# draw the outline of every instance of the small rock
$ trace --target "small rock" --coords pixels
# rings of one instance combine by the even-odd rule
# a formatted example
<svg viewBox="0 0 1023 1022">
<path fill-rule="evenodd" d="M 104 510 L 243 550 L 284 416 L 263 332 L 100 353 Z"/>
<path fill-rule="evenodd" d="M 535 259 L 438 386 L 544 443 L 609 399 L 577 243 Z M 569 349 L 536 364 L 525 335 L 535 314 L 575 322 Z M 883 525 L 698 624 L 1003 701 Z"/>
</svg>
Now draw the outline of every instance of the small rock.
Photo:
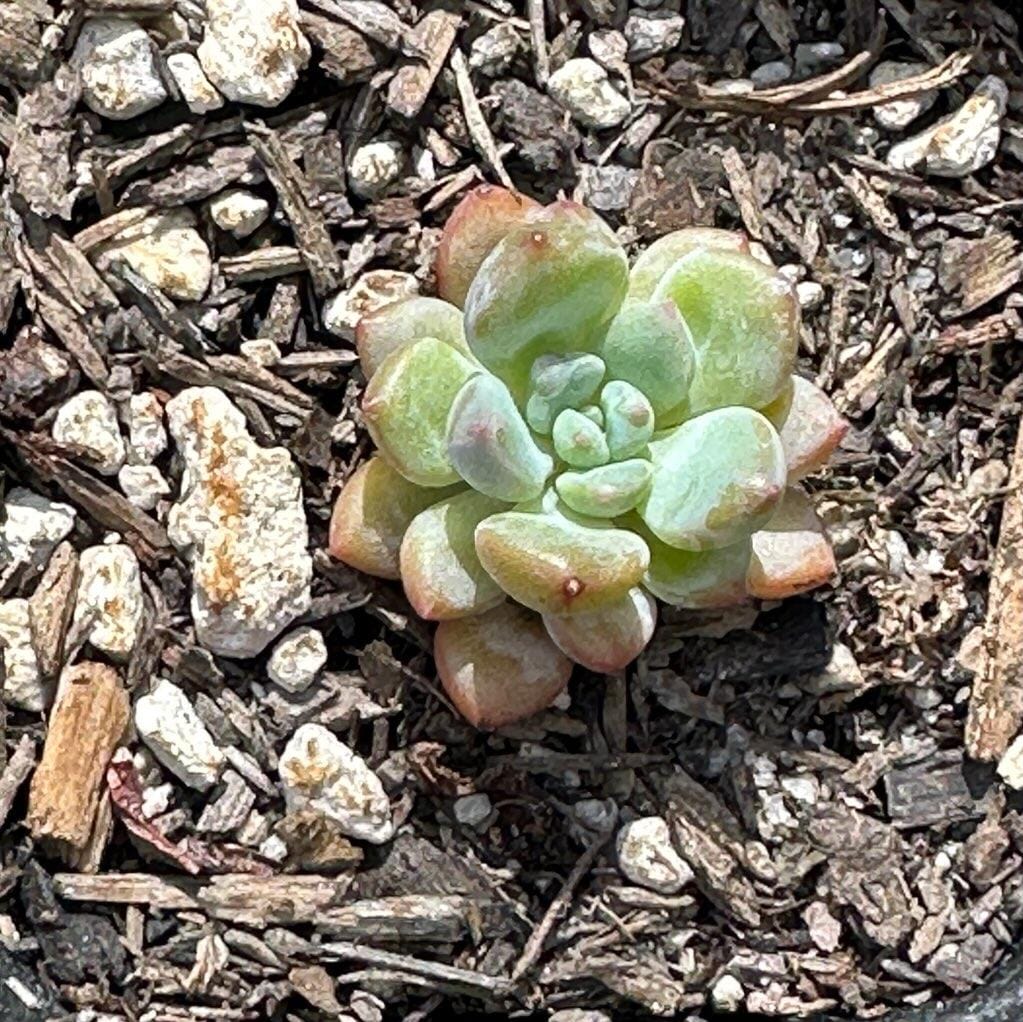
<svg viewBox="0 0 1023 1022">
<path fill-rule="evenodd" d="M 619 831 L 617 839 L 617 851 L 619 867 L 624 875 L 632 882 L 666 895 L 677 893 L 694 878 L 692 870 L 680 857 L 672 846 L 668 824 L 662 817 L 651 816 L 638 819 L 624 825 Z"/>
<path fill-rule="evenodd" d="M 910 96 L 877 105 L 873 109 L 873 115 L 877 125 L 890 130 L 903 129 L 934 104 L 938 96 L 938 89 L 933 89 Z M 929 65 L 923 63 L 890 61 L 882 61 L 872 71 L 869 77 L 869 84 L 873 87 L 903 80 L 929 70 Z"/>
<path fill-rule="evenodd" d="M 87 106 L 99 115 L 115 120 L 131 119 L 156 107 L 167 98 L 167 91 L 160 77 L 156 62 L 154 45 L 147 33 L 134 21 L 120 18 L 92 18 L 85 22 L 79 34 L 71 60 L 71 65 L 79 71 L 82 83 L 82 97 Z"/>
<path fill-rule="evenodd" d="M 207 387 L 185 389 L 166 405 L 171 432 L 185 462 L 180 498 L 168 515 L 168 535 L 178 549 L 192 558 L 193 573 L 192 613 L 199 641 L 215 654 L 242 658 L 254 656 L 309 606 L 312 563 L 308 550 L 308 529 L 303 506 L 300 477 L 290 454 L 283 448 L 260 448 L 250 437 L 244 416 L 220 390 Z"/>
<path fill-rule="evenodd" d="M 78 393 L 67 401 L 58 411 L 52 426 L 52 436 L 58 442 L 79 448 L 86 453 L 99 472 L 105 475 L 115 475 L 127 456 L 119 428 L 116 411 L 110 400 L 99 391 L 90 390 Z"/>
<path fill-rule="evenodd" d="M 221 108 L 224 104 L 224 99 L 206 76 L 196 56 L 188 51 L 169 55 L 165 60 L 169 71 L 174 80 L 182 99 L 192 113 L 202 114 Z"/>
<path fill-rule="evenodd" d="M 1016 790 L 1023 790 L 1023 735 L 1019 735 L 1008 748 L 999 763 L 997 770 L 1006 785 Z"/>
<path fill-rule="evenodd" d="M 919 170 L 936 176 L 965 177 L 984 167 L 994 159 L 1001 136 L 1001 120 L 1005 113 L 1008 100 L 1008 89 L 1000 78 L 990 75 L 985 77 L 963 105 L 922 132 L 892 147 L 887 156 L 888 165 L 901 170 Z"/>
<path fill-rule="evenodd" d="M 350 289 L 338 293 L 325 302 L 322 312 L 324 326 L 332 333 L 350 340 L 354 338 L 355 328 L 362 317 L 387 304 L 418 293 L 418 281 L 412 274 L 393 270 L 375 270 L 364 273 Z"/>
<path fill-rule="evenodd" d="M 168 438 L 164 424 L 164 416 L 163 407 L 155 395 L 149 392 L 133 395 L 129 401 L 128 418 L 128 462 L 135 465 L 146 465 L 154 461 L 167 447 Z"/>
<path fill-rule="evenodd" d="M 754 91 L 755 85 L 751 78 L 738 78 L 736 79 L 724 79 L 718 80 L 713 83 L 715 89 L 724 94 L 729 95 L 746 95 Z"/>
<path fill-rule="evenodd" d="M 844 47 L 840 43 L 825 41 L 813 43 L 802 43 L 797 45 L 794 52 L 796 72 L 800 75 L 812 74 L 841 62 L 845 55 Z"/>
<path fill-rule="evenodd" d="M 599 166 L 584 163 L 580 168 L 580 183 L 585 203 L 600 212 L 623 210 L 628 208 L 640 174 L 639 170 L 614 164 Z"/>
<path fill-rule="evenodd" d="M 629 16 L 624 25 L 624 34 L 628 42 L 628 61 L 633 62 L 640 62 L 673 49 L 680 43 L 685 22 L 684 18 L 679 15 L 666 12 L 662 14 L 640 15 L 636 14 Z"/>
<path fill-rule="evenodd" d="M 745 991 L 741 983 L 733 976 L 727 974 L 722 976 L 714 983 L 710 993 L 711 1001 L 715 1009 L 722 1012 L 735 1013 L 744 1005 Z"/>
<path fill-rule="evenodd" d="M 30 564 L 43 569 L 55 547 L 72 531 L 76 513 L 70 505 L 49 500 L 22 487 L 15 487 L 7 494 L 0 522 L 0 569 L 12 565 Z"/>
<path fill-rule="evenodd" d="M 268 201 L 244 189 L 234 188 L 221 193 L 211 200 L 209 204 L 210 214 L 215 224 L 223 230 L 231 232 L 236 238 L 243 238 L 249 235 L 265 222 L 271 212 Z"/>
<path fill-rule="evenodd" d="M 54 687 L 43 683 L 35 650 L 32 644 L 30 607 L 28 599 L 14 598 L 0 601 L 0 649 L 2 649 L 5 672 L 3 683 L 3 701 L 7 705 L 35 712 L 44 710 L 52 700 Z"/>
<path fill-rule="evenodd" d="M 153 510 L 161 499 L 171 493 L 170 487 L 158 468 L 152 465 L 124 465 L 118 473 L 118 483 L 126 498 L 135 506 L 144 511 Z"/>
<path fill-rule="evenodd" d="M 351 159 L 348 171 L 348 181 L 352 191 L 364 198 L 371 198 L 377 196 L 400 177 L 404 166 L 404 150 L 399 142 L 387 140 L 382 140 L 364 144 L 356 150 Z"/>
<path fill-rule="evenodd" d="M 807 925 L 811 939 L 818 948 L 826 953 L 831 953 L 838 948 L 841 938 L 841 923 L 832 915 L 827 906 L 822 902 L 816 901 L 809 904 L 803 911 L 803 918 Z"/>
<path fill-rule="evenodd" d="M 616 29 L 605 28 L 595 30 L 589 34 L 587 41 L 590 54 L 600 65 L 609 71 L 620 73 L 627 69 L 626 65 L 629 48 L 629 43 L 624 34 Z"/>
<path fill-rule="evenodd" d="M 752 70 L 750 77 L 756 87 L 761 89 L 775 87 L 789 80 L 793 72 L 793 67 L 790 61 L 783 59 L 765 63 Z"/>
<path fill-rule="evenodd" d="M 475 793 L 460 797 L 453 803 L 453 812 L 456 820 L 465 827 L 476 828 L 483 824 L 489 818 L 493 808 L 489 796 L 485 793 Z"/>
<path fill-rule="evenodd" d="M 801 307 L 805 311 L 813 311 L 821 307 L 824 301 L 825 293 L 823 286 L 815 281 L 803 281 L 796 284 L 797 297 Z"/>
<path fill-rule="evenodd" d="M 386 843 L 393 835 L 390 805 L 380 780 L 364 761 L 321 724 L 304 724 L 293 734 L 281 756 L 278 767 L 289 812 L 312 809 L 333 820 L 345 835 L 376 844 Z"/>
<path fill-rule="evenodd" d="M 851 650 L 842 642 L 835 642 L 829 663 L 817 673 L 801 680 L 800 685 L 807 692 L 814 695 L 825 695 L 840 692 L 858 691 L 866 685 L 864 676 Z"/>
<path fill-rule="evenodd" d="M 148 283 L 174 298 L 187 301 L 198 301 L 206 293 L 212 274 L 212 263 L 209 249 L 196 229 L 194 215 L 188 209 L 178 209 L 154 214 L 119 235 L 96 251 L 101 268 L 106 268 L 114 259 L 122 259 Z"/>
<path fill-rule="evenodd" d="M 160 762 L 183 783 L 199 791 L 205 791 L 217 782 L 226 760 L 224 753 L 216 744 L 184 692 L 170 681 L 159 679 L 149 694 L 139 699 L 135 706 L 135 725 L 139 735 Z"/>
<path fill-rule="evenodd" d="M 79 562 L 80 578 L 73 622 L 74 629 L 85 629 L 84 636 L 92 646 L 118 661 L 126 661 L 134 649 L 143 615 L 143 596 L 139 564 L 134 551 L 124 543 L 89 547 L 81 553 Z"/>
<path fill-rule="evenodd" d="M 573 161 L 573 154 L 581 139 L 578 129 L 565 117 L 563 108 L 549 96 L 532 88 L 516 78 L 508 78 L 494 82 L 489 95 L 500 104 L 496 112 L 496 122 L 502 134 L 515 145 L 515 154 L 539 173 L 561 176 Z"/>
<path fill-rule="evenodd" d="M 208 78 L 229 100 L 274 108 L 285 99 L 295 86 L 299 73 L 308 63 L 311 53 L 310 45 L 299 27 L 296 0 L 206 0 L 207 20 L 203 39 L 197 51 L 197 56 Z"/>
<path fill-rule="evenodd" d="M 470 49 L 469 62 L 470 68 L 488 77 L 495 78 L 504 74 L 510 67 L 523 45 L 517 30 L 509 22 L 500 22 L 474 40 Z"/>
<path fill-rule="evenodd" d="M 42 340 L 38 330 L 25 329 L 18 332 L 10 347 L 0 352 L 0 406 L 15 412 L 38 405 L 40 409 L 58 404 L 76 390 L 81 375 L 67 354 Z"/>
<path fill-rule="evenodd" d="M 327 660 L 327 649 L 321 632 L 311 627 L 302 627 L 295 630 L 278 641 L 271 654 L 267 666 L 267 672 L 272 681 L 290 692 L 302 692 L 316 679 Z"/>
<path fill-rule="evenodd" d="M 282 354 L 280 347 L 276 342 L 268 338 L 261 338 L 241 342 L 239 346 L 240 353 L 246 358 L 258 365 L 265 367 L 271 367 L 281 360 Z"/>
<path fill-rule="evenodd" d="M 548 82 L 548 90 L 551 96 L 566 109 L 576 121 L 585 126 L 600 129 L 611 128 L 621 123 L 629 114 L 631 107 L 629 101 L 611 84 L 607 71 L 590 58 L 572 58 L 552 74 Z"/>
</svg>

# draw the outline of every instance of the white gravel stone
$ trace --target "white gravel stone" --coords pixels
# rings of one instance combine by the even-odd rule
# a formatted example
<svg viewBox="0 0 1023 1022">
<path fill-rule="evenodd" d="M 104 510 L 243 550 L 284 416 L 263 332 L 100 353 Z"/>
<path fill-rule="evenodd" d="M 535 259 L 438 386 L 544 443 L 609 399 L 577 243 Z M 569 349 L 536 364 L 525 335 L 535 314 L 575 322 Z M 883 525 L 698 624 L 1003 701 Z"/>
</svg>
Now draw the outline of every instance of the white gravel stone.
<svg viewBox="0 0 1023 1022">
<path fill-rule="evenodd" d="M 673 49 L 680 42 L 685 22 L 683 17 L 676 14 L 666 14 L 655 13 L 650 15 L 642 15 L 636 14 L 629 16 L 624 25 L 624 34 L 628 42 L 628 60 L 638 62 Z"/>
<path fill-rule="evenodd" d="M 611 128 L 621 123 L 629 114 L 631 107 L 627 98 L 620 93 L 610 81 L 607 71 L 591 58 L 572 58 L 552 74 L 548 82 L 548 91 L 555 100 L 568 110 L 572 117 L 582 125 L 598 129 Z"/>
<path fill-rule="evenodd" d="M 224 98 L 208 79 L 195 55 L 187 51 L 170 55 L 166 59 L 166 64 L 183 100 L 192 113 L 202 114 L 216 110 L 224 105 Z"/>
<path fill-rule="evenodd" d="M 490 77 L 498 77 L 506 72 L 523 46 L 523 42 L 514 26 L 507 22 L 500 22 L 474 40 L 470 49 L 469 64 L 472 69 Z"/>
<path fill-rule="evenodd" d="M 269 338 L 261 338 L 241 342 L 239 346 L 240 353 L 246 358 L 260 366 L 270 367 L 276 364 L 282 357 L 282 353 L 278 344 Z"/>
<path fill-rule="evenodd" d="M 136 465 L 147 465 L 154 461 L 167 448 L 168 438 L 164 423 L 163 406 L 152 392 L 144 392 L 130 397 L 128 412 L 128 463 Z"/>
<path fill-rule="evenodd" d="M 348 170 L 348 182 L 352 191 L 363 198 L 371 198 L 379 194 L 400 177 L 404 166 L 404 149 L 397 141 L 379 140 L 360 146 L 352 156 Z"/>
<path fill-rule="evenodd" d="M 79 562 L 80 578 L 72 627 L 86 629 L 85 636 L 92 645 L 115 660 L 126 661 L 134 649 L 143 615 L 143 594 L 138 560 L 133 550 L 126 544 L 92 546 L 81 553 Z"/>
<path fill-rule="evenodd" d="M 694 879 L 692 871 L 672 847 L 668 825 L 662 817 L 651 816 L 638 819 L 624 825 L 619 831 L 616 844 L 619 866 L 623 874 L 632 882 L 664 894 L 675 894 Z"/>
<path fill-rule="evenodd" d="M 225 754 L 215 742 L 184 692 L 170 681 L 159 679 L 149 694 L 139 699 L 135 707 L 135 725 L 139 735 L 160 762 L 183 783 L 203 792 L 217 782 L 226 760 Z"/>
<path fill-rule="evenodd" d="M 231 232 L 236 238 L 244 238 L 252 233 L 265 222 L 270 213 L 270 206 L 267 200 L 244 189 L 234 188 L 223 192 L 212 199 L 209 204 L 210 214 L 215 224 L 223 230 Z"/>
<path fill-rule="evenodd" d="M 918 134 L 892 147 L 887 156 L 887 163 L 896 169 L 922 171 L 936 176 L 965 177 L 984 167 L 994 159 L 1001 136 L 1001 120 L 1005 113 L 1008 100 L 1008 89 L 1000 78 L 990 75 L 983 79 L 974 92 L 958 109 Z"/>
<path fill-rule="evenodd" d="M 206 293 L 212 274 L 212 263 L 208 247 L 195 227 L 195 218 L 191 211 L 183 208 L 155 214 L 125 230 L 117 237 L 96 251 L 100 265 L 104 268 L 115 259 L 122 259 L 145 280 L 171 297 L 187 301 L 198 301 Z"/>
<path fill-rule="evenodd" d="M 0 525 L 0 570 L 10 565 L 28 563 L 38 568 L 44 568 L 54 548 L 72 531 L 76 513 L 70 505 L 54 501 L 21 487 L 15 487 L 9 491 L 4 502 L 4 515 Z"/>
<path fill-rule="evenodd" d="M 42 711 L 52 701 L 53 686 L 43 684 L 36 654 L 31 639 L 30 603 L 27 599 L 14 598 L 0 601 L 0 646 L 3 650 L 5 673 L 3 685 L 3 699 L 5 704 L 34 712 Z"/>
<path fill-rule="evenodd" d="M 1023 789 L 1023 735 L 1019 735 L 1009 747 L 1002 757 L 997 769 L 998 773 L 1006 784 L 1017 791 Z"/>
<path fill-rule="evenodd" d="M 99 471 L 106 475 L 115 475 L 126 458 L 126 449 L 120 431 L 115 407 L 105 395 L 98 391 L 82 391 L 70 398 L 58 411 L 52 426 L 52 437 L 62 444 L 73 445 L 87 452 Z"/>
<path fill-rule="evenodd" d="M 226 97 L 234 101 L 272 108 L 281 103 L 294 88 L 300 71 L 308 64 L 311 53 L 310 45 L 299 28 L 297 0 L 206 0 L 207 20 L 203 39 L 197 51 L 197 56 L 208 78 Z"/>
<path fill-rule="evenodd" d="M 813 311 L 821 307 L 824 301 L 825 293 L 823 286 L 815 281 L 803 281 L 796 284 L 796 291 L 798 300 L 802 309 L 806 311 Z"/>
<path fill-rule="evenodd" d="M 278 641 L 269 658 L 267 666 L 268 674 L 272 681 L 290 692 L 301 692 L 311 685 L 327 661 L 327 649 L 322 634 L 314 628 L 303 627 L 294 630 Z"/>
<path fill-rule="evenodd" d="M 83 100 L 90 109 L 104 117 L 115 120 L 131 119 L 154 108 L 167 99 L 167 91 L 160 77 L 156 61 L 154 44 L 146 32 L 133 20 L 117 18 L 92 18 L 85 22 L 77 39 L 71 62 L 81 75 Z"/>
<path fill-rule="evenodd" d="M 792 63 L 786 59 L 779 59 L 761 64 L 751 72 L 750 78 L 758 88 L 770 88 L 781 84 L 791 78 L 793 71 Z"/>
<path fill-rule="evenodd" d="M 118 473 L 118 483 L 126 498 L 135 506 L 144 511 L 153 510 L 161 499 L 171 493 L 170 487 L 158 468 L 152 465 L 124 465 Z"/>
<path fill-rule="evenodd" d="M 303 724 L 291 737 L 279 761 L 279 774 L 283 784 L 287 809 L 292 812 L 308 808 L 335 822 L 344 835 L 376 844 L 386 843 L 394 835 L 390 805 L 380 780 L 364 761 L 321 724 Z"/>
<path fill-rule="evenodd" d="M 486 793 L 474 793 L 457 798 L 453 805 L 453 812 L 456 820 L 464 826 L 475 828 L 484 824 L 491 814 L 493 806 L 489 797 Z"/>
<path fill-rule="evenodd" d="M 180 498 L 168 514 L 168 535 L 177 548 L 191 557 L 193 572 L 192 612 L 199 641 L 216 654 L 241 658 L 255 656 L 309 606 L 312 568 L 299 474 L 288 451 L 282 448 L 260 448 L 250 437 L 243 414 L 220 390 L 210 387 L 185 389 L 167 404 L 169 427 L 185 463 Z"/>
<path fill-rule="evenodd" d="M 393 270 L 374 270 L 366 273 L 349 289 L 338 293 L 325 302 L 322 312 L 324 326 L 332 333 L 350 340 L 354 338 L 355 329 L 361 317 L 389 303 L 417 294 L 419 287 L 418 281 L 412 274 Z"/>
<path fill-rule="evenodd" d="M 710 993 L 711 1001 L 714 1008 L 719 1011 L 733 1013 L 737 1012 L 742 1006 L 745 998 L 745 992 L 741 983 L 733 976 L 727 974 L 720 977 L 714 984 Z"/>
<path fill-rule="evenodd" d="M 934 104 L 938 96 L 938 90 L 933 89 L 910 96 L 877 105 L 873 109 L 873 115 L 877 125 L 890 130 L 899 130 L 905 128 Z M 899 81 L 919 74 L 928 70 L 930 65 L 915 62 L 881 61 L 872 71 L 869 77 L 869 84 L 873 87 Z"/>
<path fill-rule="evenodd" d="M 844 48 L 840 43 L 832 41 L 797 44 L 794 54 L 797 73 L 804 74 L 812 74 L 824 68 L 837 64 L 844 58 L 845 52 Z"/>
</svg>

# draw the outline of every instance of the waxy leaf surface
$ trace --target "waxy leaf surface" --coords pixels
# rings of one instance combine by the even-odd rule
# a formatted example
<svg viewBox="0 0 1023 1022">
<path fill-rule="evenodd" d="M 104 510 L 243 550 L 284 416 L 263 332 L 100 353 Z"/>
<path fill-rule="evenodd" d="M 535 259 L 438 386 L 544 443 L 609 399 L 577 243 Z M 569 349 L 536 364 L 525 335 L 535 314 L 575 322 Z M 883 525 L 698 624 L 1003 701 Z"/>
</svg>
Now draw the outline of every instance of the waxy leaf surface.
<svg viewBox="0 0 1023 1022">
<path fill-rule="evenodd" d="M 561 472 L 555 483 L 558 494 L 569 507 L 581 514 L 598 518 L 616 518 L 635 507 L 642 498 L 650 484 L 652 473 L 651 463 L 643 459 L 630 459 L 578 472 L 569 471 Z"/>
<path fill-rule="evenodd" d="M 581 411 L 566 409 L 560 413 L 554 424 L 553 433 L 553 440 L 555 451 L 560 459 L 573 467 L 582 468 L 598 466 L 606 463 L 610 457 L 608 445 L 604 431 L 592 418 Z"/>
<path fill-rule="evenodd" d="M 657 619 L 656 602 L 640 588 L 636 587 L 615 603 L 596 611 L 559 617 L 548 615 L 543 618 L 548 632 L 558 647 L 574 661 L 595 672 L 606 673 L 622 670 L 641 653 L 652 637 Z"/>
<path fill-rule="evenodd" d="M 425 337 L 433 337 L 450 345 L 466 357 L 472 360 L 465 338 L 461 311 L 454 305 L 436 298 L 424 296 L 414 296 L 389 304 L 361 318 L 356 329 L 356 344 L 362 368 L 367 380 L 373 376 L 387 356 Z"/>
<path fill-rule="evenodd" d="M 671 232 L 656 240 L 638 256 L 630 272 L 628 290 L 629 299 L 650 300 L 665 273 L 684 256 L 701 249 L 749 253 L 748 240 L 741 234 L 716 228 L 702 227 L 690 227 Z"/>
<path fill-rule="evenodd" d="M 643 453 L 654 431 L 655 418 L 653 408 L 644 393 L 630 383 L 620 380 L 613 380 L 606 384 L 601 393 L 601 405 L 604 421 L 604 429 L 611 457 L 617 460 Z"/>
<path fill-rule="evenodd" d="M 566 355 L 545 355 L 537 359 L 532 366 L 526 408 L 526 417 L 532 429 L 543 435 L 550 435 L 557 416 L 567 408 L 578 409 L 590 402 L 595 396 L 605 373 L 604 362 L 595 355 L 588 353 L 574 353 Z"/>
</svg>

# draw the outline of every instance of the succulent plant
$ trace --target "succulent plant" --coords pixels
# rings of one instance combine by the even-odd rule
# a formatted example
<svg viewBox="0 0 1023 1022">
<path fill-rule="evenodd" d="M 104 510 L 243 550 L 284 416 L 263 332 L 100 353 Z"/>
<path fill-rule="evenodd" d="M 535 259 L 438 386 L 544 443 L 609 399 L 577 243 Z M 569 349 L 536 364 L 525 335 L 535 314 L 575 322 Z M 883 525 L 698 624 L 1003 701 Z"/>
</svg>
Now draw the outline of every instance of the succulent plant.
<svg viewBox="0 0 1023 1022">
<path fill-rule="evenodd" d="M 658 600 L 678 607 L 709 608 L 800 593 L 825 583 L 835 571 L 834 555 L 799 479 L 823 465 L 847 428 L 825 393 L 793 372 L 800 312 L 790 282 L 751 254 L 743 236 L 709 227 L 678 230 L 653 243 L 629 266 L 624 248 L 609 227 L 591 210 L 567 200 L 543 206 L 505 189 L 482 185 L 463 199 L 446 224 L 437 254 L 438 298 L 411 297 L 365 316 L 357 328 L 357 345 L 367 384 L 361 411 L 379 453 L 359 467 L 339 494 L 331 524 L 330 553 L 359 570 L 401 582 L 416 613 L 437 623 L 434 657 L 445 689 L 459 711 L 479 727 L 497 727 L 545 708 L 566 685 L 574 661 L 596 672 L 620 671 L 645 648 L 655 629 Z"/>
</svg>

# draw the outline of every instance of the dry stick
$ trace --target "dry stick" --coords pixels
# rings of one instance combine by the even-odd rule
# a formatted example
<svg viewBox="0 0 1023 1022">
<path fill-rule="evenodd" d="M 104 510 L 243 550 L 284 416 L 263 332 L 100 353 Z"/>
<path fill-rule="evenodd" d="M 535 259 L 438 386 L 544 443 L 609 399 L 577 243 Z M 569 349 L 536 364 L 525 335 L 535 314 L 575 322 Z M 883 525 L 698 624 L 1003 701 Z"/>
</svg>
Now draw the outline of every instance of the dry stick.
<svg viewBox="0 0 1023 1022">
<path fill-rule="evenodd" d="M 580 857 L 527 942 L 523 951 L 511 974 L 511 982 L 516 982 L 535 965 L 541 953 L 545 942 L 555 924 L 567 909 L 577 886 L 610 836 L 611 830 L 606 830 L 597 835 Z"/>
<path fill-rule="evenodd" d="M 544 9 L 544 0 L 528 0 L 527 4 L 530 27 L 530 34 L 535 64 L 535 74 L 538 85 L 542 88 L 546 86 L 550 73 L 549 55 L 547 49 Z"/>
<path fill-rule="evenodd" d="M 504 185 L 509 188 L 513 188 L 513 183 L 505 168 L 493 136 L 485 119 L 474 91 L 465 58 L 461 50 L 456 47 L 452 50 L 451 62 L 468 130 L 476 146 Z"/>
<path fill-rule="evenodd" d="M 5 823 L 17 792 L 36 764 L 36 747 L 32 739 L 27 735 L 23 735 L 19 743 L 0 776 L 0 828 Z"/>
</svg>

